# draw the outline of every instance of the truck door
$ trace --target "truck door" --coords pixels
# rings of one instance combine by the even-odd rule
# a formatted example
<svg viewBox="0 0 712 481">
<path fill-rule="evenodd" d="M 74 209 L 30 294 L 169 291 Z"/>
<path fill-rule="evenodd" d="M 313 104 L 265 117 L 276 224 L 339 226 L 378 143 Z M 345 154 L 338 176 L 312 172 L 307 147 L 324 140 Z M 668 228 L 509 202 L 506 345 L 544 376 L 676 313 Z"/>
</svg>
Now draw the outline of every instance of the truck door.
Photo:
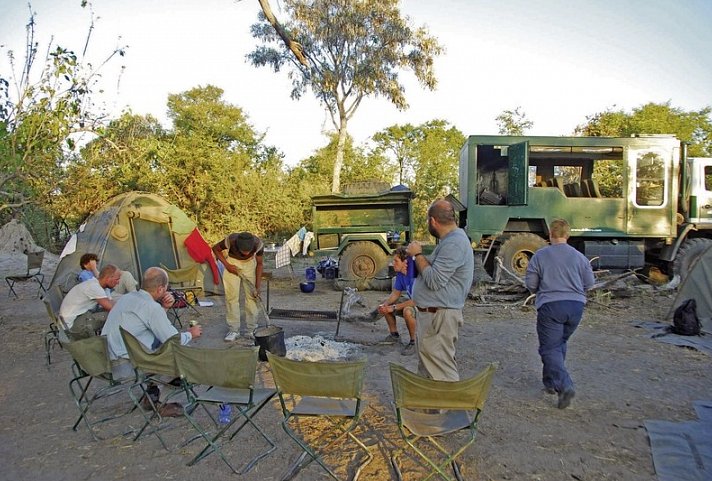
<svg viewBox="0 0 712 481">
<path fill-rule="evenodd" d="M 523 143 L 513 144 L 508 147 L 508 182 L 507 205 L 526 205 L 528 201 L 528 185 L 529 165 L 528 160 L 529 146 L 528 142 L 521 142 Z"/>
<path fill-rule="evenodd" d="M 672 193 L 671 182 L 673 166 L 673 153 L 665 149 L 655 148 L 630 148 L 628 152 L 628 160 L 627 221 L 626 232 L 630 235 L 639 235 L 645 237 L 670 236 L 673 229 L 676 210 L 676 203 L 672 201 Z"/>
</svg>

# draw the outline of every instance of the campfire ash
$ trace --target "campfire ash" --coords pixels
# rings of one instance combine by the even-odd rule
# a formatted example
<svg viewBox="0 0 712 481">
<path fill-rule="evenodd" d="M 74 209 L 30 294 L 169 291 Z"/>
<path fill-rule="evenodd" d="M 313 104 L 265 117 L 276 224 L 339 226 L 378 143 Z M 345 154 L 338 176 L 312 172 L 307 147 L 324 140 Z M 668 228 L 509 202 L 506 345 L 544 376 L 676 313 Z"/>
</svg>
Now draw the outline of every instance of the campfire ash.
<svg viewBox="0 0 712 481">
<path fill-rule="evenodd" d="M 326 360 L 345 360 L 355 357 L 360 353 L 360 346 L 350 343 L 333 341 L 325 338 L 319 335 L 312 337 L 300 335 L 288 338 L 284 341 L 287 349 L 287 358 L 295 360 L 317 361 Z"/>
</svg>

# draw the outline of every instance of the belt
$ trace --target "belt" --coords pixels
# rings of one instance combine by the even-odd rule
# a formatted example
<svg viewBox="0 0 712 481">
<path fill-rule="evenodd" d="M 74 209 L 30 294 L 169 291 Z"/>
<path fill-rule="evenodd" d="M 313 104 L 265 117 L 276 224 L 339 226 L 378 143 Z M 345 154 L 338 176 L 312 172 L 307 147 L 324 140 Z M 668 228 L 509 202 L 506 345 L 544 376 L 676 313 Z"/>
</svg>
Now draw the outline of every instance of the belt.
<svg viewBox="0 0 712 481">
<path fill-rule="evenodd" d="M 423 312 L 436 313 L 439 309 L 443 309 L 439 307 L 417 307 L 418 311 Z"/>
</svg>

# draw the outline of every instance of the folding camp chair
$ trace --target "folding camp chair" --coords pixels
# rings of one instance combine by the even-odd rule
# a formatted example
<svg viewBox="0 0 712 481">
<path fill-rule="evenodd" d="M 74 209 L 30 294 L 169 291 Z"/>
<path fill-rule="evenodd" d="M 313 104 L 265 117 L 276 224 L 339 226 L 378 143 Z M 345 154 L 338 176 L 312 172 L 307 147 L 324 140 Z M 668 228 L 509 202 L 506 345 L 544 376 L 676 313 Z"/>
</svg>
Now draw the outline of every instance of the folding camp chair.
<svg viewBox="0 0 712 481">
<path fill-rule="evenodd" d="M 311 462 L 316 461 L 333 479 L 339 480 L 333 470 L 323 460 L 328 448 L 346 436 L 355 442 L 368 455 L 359 465 L 352 480 L 357 479 L 363 467 L 371 461 L 373 456 L 368 449 L 353 433 L 359 422 L 365 403 L 361 398 L 361 392 L 366 360 L 351 362 L 317 362 L 289 360 L 267 352 L 284 417 L 282 424 L 283 429 L 300 447 L 304 452 L 289 469 L 284 479 L 290 479 Z M 325 429 L 323 422 L 308 423 L 308 418 L 315 418 L 319 421 L 328 421 L 331 425 Z"/>
<path fill-rule="evenodd" d="M 42 291 L 47 292 L 43 284 L 44 274 L 41 272 L 45 250 L 34 252 L 25 251 L 27 258 L 27 269 L 25 273 L 21 274 L 16 274 L 4 277 L 8 285 L 11 293 L 18 299 L 18 296 L 14 289 L 15 282 L 24 282 L 32 280 L 38 282 L 39 286 L 37 293 L 38 297 Z"/>
<path fill-rule="evenodd" d="M 176 363 L 182 380 L 193 386 L 197 385 L 210 386 L 208 390 L 197 396 L 192 388 L 187 390 L 189 404 L 185 407 L 184 414 L 207 444 L 187 465 L 192 466 L 211 453 L 216 452 L 235 474 L 245 474 L 261 459 L 276 450 L 275 444 L 254 421 L 254 417 L 276 394 L 275 389 L 259 388 L 254 387 L 257 365 L 258 347 L 243 349 L 228 348 L 224 349 L 216 349 L 175 346 Z M 239 471 L 234 468 L 222 450 L 225 443 L 221 440 L 226 437 L 230 442 L 249 423 L 270 446 L 251 460 Z M 232 417 L 227 424 L 220 426 L 207 408 L 212 405 L 232 405 Z M 211 421 L 209 429 L 205 429 L 196 415 L 198 406 L 204 407 Z M 241 421 L 235 430 L 227 437 L 232 427 L 239 420 Z"/>
<path fill-rule="evenodd" d="M 90 420 L 89 412 L 94 402 L 100 399 L 107 398 L 123 391 L 123 385 L 133 380 L 133 377 L 126 379 L 115 379 L 112 374 L 111 365 L 108 355 L 106 336 L 97 336 L 76 341 L 65 343 L 74 361 L 72 368 L 73 377 L 69 383 L 70 392 L 80 413 L 79 417 L 71 428 L 76 431 L 81 421 L 85 423 L 95 441 L 100 439 L 93 428 L 96 425 L 123 416 L 133 410 L 133 405 L 125 412 L 118 414 L 113 414 L 97 420 Z M 89 388 L 94 379 L 104 383 L 103 387 L 90 392 Z"/>
<path fill-rule="evenodd" d="M 169 290 L 174 297 L 175 301 L 169 312 L 169 316 L 173 324 L 178 328 L 182 328 L 181 313 L 183 309 L 190 308 L 196 316 L 201 316 L 201 313 L 196 309 L 197 297 L 203 293 L 203 277 L 198 264 L 178 269 L 170 269 L 161 263 L 161 266 L 167 273 L 169 277 Z"/>
<path fill-rule="evenodd" d="M 43 340 L 46 353 L 46 361 L 48 368 L 51 363 L 51 350 L 54 343 L 62 348 L 64 343 L 69 343 L 69 338 L 66 332 L 66 326 L 59 317 L 59 310 L 63 297 L 61 286 L 55 285 L 45 292 L 43 299 L 50 321 L 48 330 L 43 335 Z"/>
<path fill-rule="evenodd" d="M 165 419 L 161 414 L 160 403 L 154 401 L 147 389 L 149 384 L 161 385 L 174 390 L 174 386 L 169 382 L 179 376 L 175 361 L 174 353 L 175 347 L 180 345 L 180 334 L 173 335 L 154 352 L 148 351 L 132 334 L 120 327 L 120 332 L 126 347 L 129 359 L 134 368 L 136 375 L 135 381 L 129 388 L 129 395 L 136 406 L 143 415 L 145 423 L 138 431 L 133 440 L 137 440 L 151 424 L 155 419 L 158 423 L 149 432 L 155 434 L 165 449 L 169 450 L 160 433 Z M 167 400 L 184 390 L 175 391 L 165 399 Z M 139 391 L 138 397 L 134 391 Z M 143 409 L 141 404 L 145 407 L 151 409 Z"/>
<path fill-rule="evenodd" d="M 453 480 L 444 470 L 448 463 L 452 465 L 457 480 L 462 480 L 458 465 L 455 460 L 475 441 L 478 420 L 489 392 L 496 365 L 491 364 L 474 377 L 464 380 L 452 382 L 431 380 L 413 373 L 398 365 L 390 363 L 390 371 L 395 403 L 395 408 L 399 432 L 407 444 L 427 462 L 432 471 L 422 480 L 426 481 L 438 473 L 444 480 Z M 464 430 L 467 436 L 460 447 L 451 452 L 435 438 L 450 435 Z M 400 481 L 401 477 L 396 452 L 390 459 Z M 425 450 L 423 440 L 427 440 L 435 449 Z M 435 456 L 445 458 L 438 461 Z"/>
</svg>

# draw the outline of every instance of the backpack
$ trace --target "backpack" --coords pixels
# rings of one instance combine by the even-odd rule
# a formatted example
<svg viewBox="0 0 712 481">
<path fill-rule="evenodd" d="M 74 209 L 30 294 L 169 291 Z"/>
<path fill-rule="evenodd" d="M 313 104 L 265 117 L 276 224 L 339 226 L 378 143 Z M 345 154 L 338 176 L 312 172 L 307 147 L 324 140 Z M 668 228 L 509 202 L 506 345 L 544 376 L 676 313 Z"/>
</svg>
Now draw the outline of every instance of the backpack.
<svg viewBox="0 0 712 481">
<path fill-rule="evenodd" d="M 696 313 L 696 303 L 695 299 L 688 299 L 675 309 L 673 320 L 673 325 L 670 330 L 672 333 L 685 336 L 701 335 L 701 325 L 698 317 Z"/>
</svg>

